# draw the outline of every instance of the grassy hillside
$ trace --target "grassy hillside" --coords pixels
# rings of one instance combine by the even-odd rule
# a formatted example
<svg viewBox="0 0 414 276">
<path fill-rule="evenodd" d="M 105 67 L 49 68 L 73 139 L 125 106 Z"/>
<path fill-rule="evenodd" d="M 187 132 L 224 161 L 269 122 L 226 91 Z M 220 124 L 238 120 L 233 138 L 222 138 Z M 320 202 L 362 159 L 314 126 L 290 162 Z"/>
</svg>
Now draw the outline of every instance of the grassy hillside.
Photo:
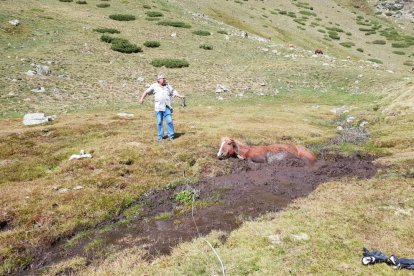
<svg viewBox="0 0 414 276">
<path fill-rule="evenodd" d="M 0 90 L 0 275 L 28 267 L 45 250 L 60 241 L 69 243 L 86 233 L 101 231 L 100 225 L 120 216 L 137 216 L 135 201 L 151 189 L 191 183 L 230 172 L 231 162 L 215 160 L 220 138 L 224 136 L 236 137 L 249 144 L 296 143 L 308 146 L 318 154 L 323 150 L 348 156 L 357 152 L 375 155 L 377 164 L 385 167 L 371 180 L 347 179 L 322 184 L 308 197 L 296 201 L 284 211 L 269 214 L 256 221 L 249 221 L 232 233 L 214 232 L 207 236 L 222 258 L 228 274 L 337 274 L 389 273 L 390 268 L 385 266 L 362 267 L 359 261 L 362 245 L 407 257 L 414 256 L 410 243 L 414 236 L 411 225 L 414 203 L 412 194 L 414 155 L 412 72 L 414 40 L 413 23 L 380 14 L 369 1 L 109 1 L 87 0 L 86 4 L 54 0 L 7 1 L 0 1 L 0 46 L 2 50 Z M 143 249 L 109 249 L 112 258 L 96 257 L 91 264 L 81 255 L 58 261 L 42 272 L 53 274 L 75 272 L 81 274 L 220 274 L 220 264 L 204 239 L 200 238 L 176 247 L 170 256 L 163 256 L 152 261 L 150 266 L 142 259 Z M 171 84 L 181 93 L 187 96 L 187 107 L 180 107 L 176 100 L 174 115 L 176 130 L 181 135 L 171 144 L 155 144 L 155 123 L 151 98 L 141 107 L 137 99 L 159 71 L 165 72 Z M 348 126 L 356 128 L 365 120 L 371 137 L 362 143 L 347 140 L 332 145 L 331 139 L 341 135 L 336 126 L 349 116 L 357 118 Z M 58 115 L 55 121 L 44 125 L 29 127 L 22 125 L 22 116 L 29 112 L 40 112 Z M 140 52 L 127 54 L 110 49 L 115 44 L 102 41 L 101 35 L 125 39 L 141 48 Z M 186 60 L 190 66 L 181 68 L 154 67 L 151 63 L 160 58 Z M 38 64 L 49 66 L 52 72 L 49 76 L 27 75 Z M 69 161 L 69 157 L 83 149 L 93 155 L 93 159 Z M 109 18 L 115 14 L 134 15 L 135 21 L 119 21 Z M 299 242 L 290 235 L 306 232 L 310 239 Z M 97 32 L 97 28 L 111 28 L 120 32 L 113 34 Z M 344 106 L 350 113 L 335 114 L 330 110 Z M 120 111 L 134 113 L 133 118 L 122 118 L 116 115 Z M 218 84 L 230 89 L 227 93 L 214 93 Z M 37 85 L 46 88 L 44 93 L 31 92 Z M 147 41 L 159 42 L 159 47 L 145 47 Z M 8 24 L 11 19 L 21 20 L 19 27 Z M 100 242 L 92 240 L 84 247 L 92 248 Z M 315 48 L 322 48 L 324 55 L 313 55 Z M 221 235 L 226 235 L 227 242 L 220 241 Z"/>
</svg>

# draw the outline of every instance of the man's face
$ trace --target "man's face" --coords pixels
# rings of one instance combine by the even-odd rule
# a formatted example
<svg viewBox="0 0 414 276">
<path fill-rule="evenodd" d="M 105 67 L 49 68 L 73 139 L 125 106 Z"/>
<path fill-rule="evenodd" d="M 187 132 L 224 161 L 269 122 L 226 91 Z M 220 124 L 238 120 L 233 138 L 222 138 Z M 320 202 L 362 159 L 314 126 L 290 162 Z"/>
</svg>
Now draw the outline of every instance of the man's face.
<svg viewBox="0 0 414 276">
<path fill-rule="evenodd" d="M 157 80 L 160 85 L 165 85 L 166 83 L 166 79 L 165 78 L 161 78 Z"/>
</svg>

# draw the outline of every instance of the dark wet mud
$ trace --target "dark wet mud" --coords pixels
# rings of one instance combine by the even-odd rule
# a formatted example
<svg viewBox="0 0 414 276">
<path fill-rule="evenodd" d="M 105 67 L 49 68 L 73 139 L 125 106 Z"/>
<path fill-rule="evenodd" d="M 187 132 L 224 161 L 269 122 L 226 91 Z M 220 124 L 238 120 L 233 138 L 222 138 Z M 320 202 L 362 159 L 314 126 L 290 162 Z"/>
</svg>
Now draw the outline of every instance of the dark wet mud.
<svg viewBox="0 0 414 276">
<path fill-rule="evenodd" d="M 373 157 L 357 155 L 349 157 L 334 155 L 322 155 L 323 160 L 318 161 L 312 166 L 307 165 L 304 161 L 293 158 L 274 162 L 270 164 L 257 164 L 235 159 L 221 162 L 231 162 L 232 174 L 206 179 L 190 186 L 185 185 L 163 190 L 152 191 L 143 196 L 136 205 L 141 208 L 137 216 L 127 223 L 114 223 L 108 231 L 97 231 L 69 247 L 62 242 L 44 251 L 30 269 L 35 270 L 73 256 L 83 256 L 90 260 L 104 257 L 106 248 L 123 249 L 130 247 L 140 247 L 146 252 L 144 258 L 151 259 L 163 254 L 169 254 L 174 246 L 184 241 L 189 241 L 200 235 L 205 235 L 214 230 L 221 230 L 227 233 L 239 227 L 243 221 L 254 219 L 268 212 L 275 212 L 283 209 L 294 199 L 306 196 L 314 190 L 319 184 L 337 179 L 357 177 L 364 179 L 370 178 L 375 175 L 377 168 L 372 162 Z M 191 204 L 184 204 L 176 200 L 176 195 L 185 189 L 194 194 L 194 210 Z M 92 242 L 99 244 L 95 249 L 91 247 Z"/>
</svg>

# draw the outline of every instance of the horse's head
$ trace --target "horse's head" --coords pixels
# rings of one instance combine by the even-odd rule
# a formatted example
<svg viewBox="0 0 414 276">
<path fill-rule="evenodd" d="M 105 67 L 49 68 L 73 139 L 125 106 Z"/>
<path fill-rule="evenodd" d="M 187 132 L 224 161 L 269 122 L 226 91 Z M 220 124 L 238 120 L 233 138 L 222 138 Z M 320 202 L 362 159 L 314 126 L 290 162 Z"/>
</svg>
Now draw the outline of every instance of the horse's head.
<svg viewBox="0 0 414 276">
<path fill-rule="evenodd" d="M 218 159 L 223 159 L 231 157 L 237 157 L 239 151 L 239 147 L 235 140 L 227 137 L 224 138 L 222 138 L 221 143 L 221 145 L 219 151 L 217 155 Z"/>
</svg>

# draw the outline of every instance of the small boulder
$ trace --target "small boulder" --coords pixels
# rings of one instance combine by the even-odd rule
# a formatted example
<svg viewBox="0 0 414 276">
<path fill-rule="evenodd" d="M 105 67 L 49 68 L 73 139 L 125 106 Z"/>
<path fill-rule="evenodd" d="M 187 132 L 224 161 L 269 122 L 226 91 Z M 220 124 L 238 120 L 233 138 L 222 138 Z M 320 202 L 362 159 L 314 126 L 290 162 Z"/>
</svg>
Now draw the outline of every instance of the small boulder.
<svg viewBox="0 0 414 276">
<path fill-rule="evenodd" d="M 230 91 L 224 86 L 225 85 L 217 84 L 215 92 L 218 93 L 224 93 Z"/>
<path fill-rule="evenodd" d="M 39 85 L 40 86 L 38 86 L 34 89 L 30 90 L 33 92 L 38 93 L 44 93 L 46 91 L 45 88 Z"/>
<path fill-rule="evenodd" d="M 14 20 L 10 20 L 9 23 L 14 26 L 17 26 L 21 24 L 20 20 L 16 19 L 12 19 Z"/>
<path fill-rule="evenodd" d="M 47 76 L 51 74 L 51 71 L 49 67 L 45 65 L 36 65 L 36 71 L 38 75 L 42 75 Z"/>
<path fill-rule="evenodd" d="M 49 116 L 45 116 L 45 114 L 43 113 L 28 113 L 27 115 L 26 113 L 23 119 L 23 124 L 27 126 L 34 125 L 42 124 L 48 122 L 53 121 L 56 117 L 55 115 Z"/>
<path fill-rule="evenodd" d="M 92 158 L 92 155 L 90 154 L 85 153 L 83 149 L 82 151 L 81 149 L 80 154 L 76 154 L 70 155 L 72 156 L 68 159 L 70 160 L 79 159 L 88 158 Z"/>
<path fill-rule="evenodd" d="M 130 113 L 120 112 L 122 113 L 118 113 L 117 116 L 124 118 L 130 118 L 134 117 L 134 114 Z"/>
</svg>

